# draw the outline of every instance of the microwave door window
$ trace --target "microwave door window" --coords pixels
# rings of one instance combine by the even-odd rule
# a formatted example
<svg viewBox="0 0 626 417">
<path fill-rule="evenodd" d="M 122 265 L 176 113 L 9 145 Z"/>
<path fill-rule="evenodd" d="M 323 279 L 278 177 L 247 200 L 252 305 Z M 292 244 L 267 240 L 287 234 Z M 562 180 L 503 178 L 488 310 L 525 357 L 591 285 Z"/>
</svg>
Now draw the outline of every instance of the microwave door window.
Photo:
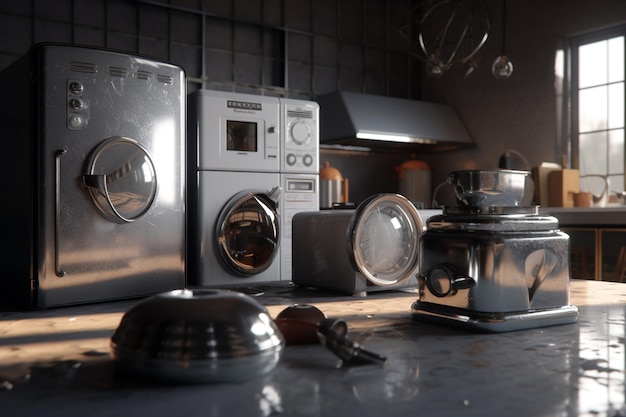
<svg viewBox="0 0 626 417">
<path fill-rule="evenodd" d="M 257 123 L 253 122 L 232 121 L 228 120 L 227 123 L 227 151 L 252 152 L 257 152 L 258 148 Z"/>
</svg>

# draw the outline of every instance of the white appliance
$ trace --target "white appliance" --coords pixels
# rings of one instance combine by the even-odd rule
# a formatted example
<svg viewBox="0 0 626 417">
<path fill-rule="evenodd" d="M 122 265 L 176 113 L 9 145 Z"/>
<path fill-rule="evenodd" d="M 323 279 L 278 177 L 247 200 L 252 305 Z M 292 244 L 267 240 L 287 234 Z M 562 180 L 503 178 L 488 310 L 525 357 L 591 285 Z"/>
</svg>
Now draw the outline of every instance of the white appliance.
<svg viewBox="0 0 626 417">
<path fill-rule="evenodd" d="M 291 217 L 298 211 L 318 209 L 317 178 L 316 172 L 318 168 L 317 107 L 315 103 L 298 100 L 283 100 L 273 97 L 207 90 L 200 90 L 190 95 L 188 103 L 189 109 L 189 219 L 188 280 L 190 285 L 203 286 L 244 285 L 290 279 L 291 259 L 290 228 Z"/>
<path fill-rule="evenodd" d="M 280 98 L 282 127 L 281 138 L 281 185 L 282 189 L 280 209 L 281 221 L 281 280 L 288 281 L 292 279 L 292 230 L 292 217 L 299 212 L 319 211 L 319 105 L 315 102 Z"/>
</svg>

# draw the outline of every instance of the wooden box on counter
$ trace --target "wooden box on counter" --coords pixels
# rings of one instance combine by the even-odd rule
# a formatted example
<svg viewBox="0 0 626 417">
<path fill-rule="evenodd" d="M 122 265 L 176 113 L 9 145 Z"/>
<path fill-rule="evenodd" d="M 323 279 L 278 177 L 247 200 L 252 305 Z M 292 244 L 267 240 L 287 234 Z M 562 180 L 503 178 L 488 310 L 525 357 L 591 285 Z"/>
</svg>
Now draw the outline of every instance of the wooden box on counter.
<svg viewBox="0 0 626 417">
<path fill-rule="evenodd" d="M 580 192 L 580 179 L 579 170 L 573 169 L 562 169 L 549 172 L 548 176 L 549 198 L 549 206 L 554 207 L 574 207 L 574 194 Z"/>
</svg>

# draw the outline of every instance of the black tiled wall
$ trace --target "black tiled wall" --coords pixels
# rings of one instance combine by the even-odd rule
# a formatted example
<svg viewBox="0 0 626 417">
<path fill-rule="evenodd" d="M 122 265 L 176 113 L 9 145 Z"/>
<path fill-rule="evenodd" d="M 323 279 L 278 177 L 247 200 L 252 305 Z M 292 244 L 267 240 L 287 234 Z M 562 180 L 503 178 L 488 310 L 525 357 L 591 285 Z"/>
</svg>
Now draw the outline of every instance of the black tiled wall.
<svg viewBox="0 0 626 417">
<path fill-rule="evenodd" d="M 39 42 L 63 42 L 115 49 L 152 57 L 182 66 L 188 75 L 190 92 L 202 86 L 220 89 L 307 98 L 339 89 L 343 90 L 410 98 L 420 98 L 420 64 L 408 53 L 409 47 L 397 31 L 405 23 L 413 0 L 116 0 L 5 0 L 0 3 L 0 69 L 4 68 L 27 51 L 30 46 Z"/>
</svg>

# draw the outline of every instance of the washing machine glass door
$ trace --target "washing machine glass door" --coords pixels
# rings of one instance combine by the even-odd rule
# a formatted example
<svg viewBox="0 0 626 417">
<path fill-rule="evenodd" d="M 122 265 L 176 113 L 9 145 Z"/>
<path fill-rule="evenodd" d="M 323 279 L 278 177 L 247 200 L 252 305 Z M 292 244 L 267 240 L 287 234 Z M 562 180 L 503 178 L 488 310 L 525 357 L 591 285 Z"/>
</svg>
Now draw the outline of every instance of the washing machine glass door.
<svg viewBox="0 0 626 417">
<path fill-rule="evenodd" d="M 124 137 L 113 137 L 103 141 L 94 149 L 87 164 L 87 172 L 82 179 L 83 185 L 87 187 L 96 207 L 107 219 L 119 223 L 132 222 L 147 212 L 156 197 L 157 189 L 156 170 L 151 158 L 147 151 L 134 140 Z"/>
<path fill-rule="evenodd" d="M 419 261 L 418 256 L 419 239 L 423 229 L 421 218 L 416 208 L 408 199 L 398 194 L 380 194 L 371 197 L 360 204 L 353 215 L 348 230 L 348 251 L 353 267 L 364 275 L 372 284 L 380 286 L 387 286 L 396 284 L 409 278 L 414 274 Z"/>
<path fill-rule="evenodd" d="M 221 212 L 217 222 L 216 235 L 218 250 L 227 267 L 240 276 L 251 276 L 262 272 L 268 268 L 272 263 L 279 250 L 280 229 L 277 211 L 278 201 L 281 189 L 277 187 L 270 191 L 256 190 L 245 190 L 237 194 L 228 201 Z"/>
</svg>

